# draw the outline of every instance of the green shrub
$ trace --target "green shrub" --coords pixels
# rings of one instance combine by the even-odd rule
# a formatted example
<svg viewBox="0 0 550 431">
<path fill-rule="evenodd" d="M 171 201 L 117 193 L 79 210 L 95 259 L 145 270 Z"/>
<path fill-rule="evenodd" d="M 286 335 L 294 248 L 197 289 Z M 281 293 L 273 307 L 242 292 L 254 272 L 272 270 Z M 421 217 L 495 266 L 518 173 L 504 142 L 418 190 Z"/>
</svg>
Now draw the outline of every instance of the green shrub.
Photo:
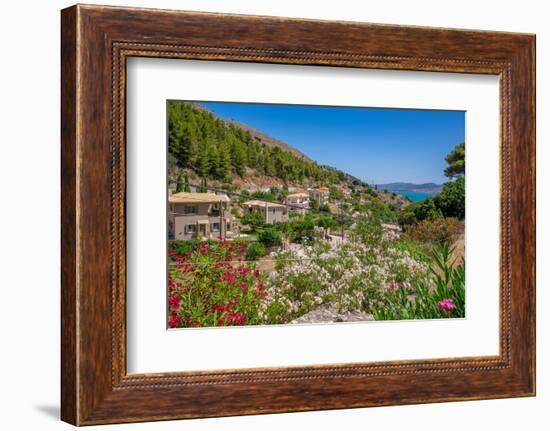
<svg viewBox="0 0 550 431">
<path fill-rule="evenodd" d="M 430 260 L 429 256 L 425 252 L 424 248 L 415 242 L 410 240 L 403 235 L 400 240 L 395 243 L 395 248 L 400 251 L 406 252 L 414 259 L 420 262 L 428 263 Z"/>
<path fill-rule="evenodd" d="M 461 220 L 463 220 L 465 216 L 465 177 L 460 177 L 453 181 L 449 182 L 445 184 L 442 191 L 435 199 L 437 205 L 445 217 L 455 217 Z"/>
<path fill-rule="evenodd" d="M 258 241 L 262 243 L 266 247 L 276 246 L 281 244 L 281 235 L 277 228 L 271 226 L 263 229 L 258 233 Z"/>
<path fill-rule="evenodd" d="M 266 249 L 265 251 L 265 247 L 262 243 L 258 242 L 252 242 L 247 246 L 246 251 L 246 259 L 249 260 L 256 260 L 261 257 L 265 255 Z"/>
<path fill-rule="evenodd" d="M 403 226 L 414 224 L 426 220 L 434 220 L 443 217 L 442 211 L 438 207 L 434 198 L 429 198 L 422 201 L 416 202 L 409 205 L 398 215 L 398 222 Z"/>
<path fill-rule="evenodd" d="M 217 241 L 211 240 L 202 241 L 198 240 L 170 240 L 168 246 L 169 251 L 174 251 L 178 253 L 176 254 L 183 255 L 187 253 L 191 253 L 197 250 L 200 244 L 206 244 L 210 246 L 215 245 Z"/>
<path fill-rule="evenodd" d="M 264 218 L 260 213 L 256 212 L 252 211 L 254 212 L 249 212 L 242 216 L 241 221 L 244 225 L 249 225 L 251 228 L 256 229 L 261 227 L 264 226 Z"/>
</svg>

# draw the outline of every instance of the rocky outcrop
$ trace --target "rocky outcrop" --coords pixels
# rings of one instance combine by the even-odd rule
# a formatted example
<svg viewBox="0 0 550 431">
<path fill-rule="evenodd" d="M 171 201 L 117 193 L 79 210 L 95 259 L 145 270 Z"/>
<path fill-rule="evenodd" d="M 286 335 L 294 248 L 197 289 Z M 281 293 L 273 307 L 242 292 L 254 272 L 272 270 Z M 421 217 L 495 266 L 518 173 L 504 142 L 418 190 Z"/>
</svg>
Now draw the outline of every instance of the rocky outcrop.
<svg viewBox="0 0 550 431">
<path fill-rule="evenodd" d="M 375 320 L 372 315 L 358 311 L 339 311 L 333 304 L 325 304 L 311 311 L 296 319 L 290 322 L 292 324 L 317 323 L 326 323 L 349 322 L 370 321 Z"/>
</svg>

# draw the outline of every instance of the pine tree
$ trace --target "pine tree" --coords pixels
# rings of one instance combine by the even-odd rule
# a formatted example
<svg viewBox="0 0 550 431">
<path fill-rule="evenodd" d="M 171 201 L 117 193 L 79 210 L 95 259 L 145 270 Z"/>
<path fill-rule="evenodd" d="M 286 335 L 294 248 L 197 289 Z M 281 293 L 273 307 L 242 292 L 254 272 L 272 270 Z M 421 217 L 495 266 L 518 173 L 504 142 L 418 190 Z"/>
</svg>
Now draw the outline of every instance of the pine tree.
<svg viewBox="0 0 550 431">
<path fill-rule="evenodd" d="M 236 141 L 233 146 L 232 159 L 236 174 L 240 176 L 244 176 L 247 159 L 247 153 L 245 145 L 241 142 Z"/>
<path fill-rule="evenodd" d="M 222 181 L 230 181 L 232 171 L 231 166 L 231 157 L 230 152 L 228 146 L 224 144 L 220 149 L 220 158 L 219 169 L 217 173 L 217 177 Z"/>
<path fill-rule="evenodd" d="M 200 151 L 199 162 L 199 172 L 202 177 L 206 177 L 209 174 L 210 170 L 210 162 L 208 152 L 210 151 L 206 148 L 203 148 L 201 152 Z"/>
<path fill-rule="evenodd" d="M 176 184 L 176 188 L 175 192 L 178 193 L 185 191 L 185 186 L 182 180 L 182 178 L 181 173 L 179 173 L 177 179 Z"/>
</svg>

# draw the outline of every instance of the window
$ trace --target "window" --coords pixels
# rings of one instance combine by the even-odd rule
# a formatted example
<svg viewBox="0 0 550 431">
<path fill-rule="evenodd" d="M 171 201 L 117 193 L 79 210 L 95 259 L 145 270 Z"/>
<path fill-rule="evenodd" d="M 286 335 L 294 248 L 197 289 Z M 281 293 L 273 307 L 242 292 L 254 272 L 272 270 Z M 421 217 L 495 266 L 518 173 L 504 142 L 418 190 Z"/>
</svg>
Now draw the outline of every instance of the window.
<svg viewBox="0 0 550 431">
<path fill-rule="evenodd" d="M 211 231 L 214 232 L 219 232 L 220 230 L 220 223 L 218 222 L 216 222 L 211 224 Z"/>
<path fill-rule="evenodd" d="M 197 211 L 197 206 L 190 206 L 186 205 L 185 207 L 184 205 L 184 214 L 188 215 L 191 214 L 195 214 L 199 211 Z"/>
<path fill-rule="evenodd" d="M 194 224 L 187 224 L 189 225 L 185 225 L 185 234 L 192 234 L 196 233 L 196 228 L 198 227 Z"/>
</svg>

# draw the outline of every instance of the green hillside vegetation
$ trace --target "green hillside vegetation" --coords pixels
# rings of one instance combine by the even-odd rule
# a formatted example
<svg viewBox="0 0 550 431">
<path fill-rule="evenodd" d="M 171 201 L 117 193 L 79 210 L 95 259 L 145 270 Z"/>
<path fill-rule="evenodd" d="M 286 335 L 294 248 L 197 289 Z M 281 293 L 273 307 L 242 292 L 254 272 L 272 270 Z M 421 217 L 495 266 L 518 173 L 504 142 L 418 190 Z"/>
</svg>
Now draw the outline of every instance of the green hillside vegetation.
<svg viewBox="0 0 550 431">
<path fill-rule="evenodd" d="M 185 102 L 170 102 L 168 106 L 169 124 L 169 152 L 179 167 L 192 170 L 201 177 L 226 182 L 235 176 L 244 177 L 250 168 L 255 175 L 279 178 L 284 181 L 294 182 L 313 181 L 318 183 L 335 184 L 348 179 L 346 174 L 333 168 L 322 166 L 304 157 L 299 157 L 276 146 L 266 145 L 260 138 L 252 136 L 249 131 L 216 117 L 208 111 Z"/>
</svg>

